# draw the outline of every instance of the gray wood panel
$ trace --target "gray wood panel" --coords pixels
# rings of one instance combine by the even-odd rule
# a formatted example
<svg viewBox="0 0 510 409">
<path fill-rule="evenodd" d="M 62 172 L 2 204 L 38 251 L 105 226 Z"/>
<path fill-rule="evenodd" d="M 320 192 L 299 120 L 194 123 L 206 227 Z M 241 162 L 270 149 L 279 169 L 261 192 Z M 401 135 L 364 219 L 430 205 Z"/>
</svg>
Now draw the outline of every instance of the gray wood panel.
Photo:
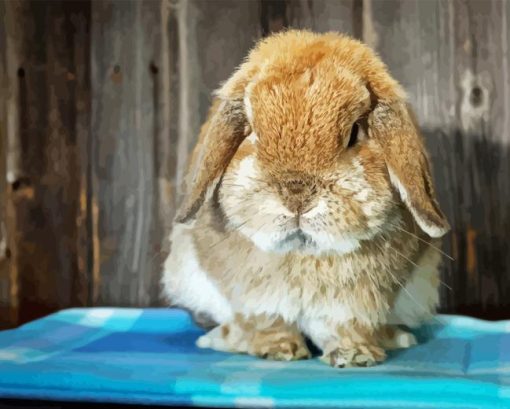
<svg viewBox="0 0 510 409">
<path fill-rule="evenodd" d="M 456 222 L 452 219 L 456 205 L 450 194 L 454 186 L 452 163 L 454 142 L 451 136 L 454 132 L 456 119 L 456 96 L 454 72 L 454 43 L 453 10 L 450 2 L 434 0 L 428 1 L 411 0 L 409 1 L 395 0 L 382 1 L 372 0 L 369 7 L 365 7 L 363 17 L 365 41 L 377 50 L 392 74 L 405 88 L 409 96 L 409 100 L 417 116 L 431 155 L 440 203 L 451 222 L 456 226 Z M 442 305 L 446 307 L 454 302 L 453 285 L 456 262 L 445 261 L 445 266 L 443 270 Z M 447 236 L 444 247 L 447 253 L 452 253 L 451 236 Z"/>
<path fill-rule="evenodd" d="M 80 226 L 77 222 L 82 216 L 79 203 L 81 187 L 80 176 L 85 167 L 78 141 L 77 125 L 86 121 L 87 106 L 77 107 L 77 96 L 85 92 L 90 86 L 87 73 L 83 72 L 88 66 L 88 2 L 56 3 L 13 1 L 4 3 L 6 14 L 6 36 L 8 95 L 5 105 L 7 128 L 7 150 L 6 164 L 8 223 L 10 262 L 10 285 L 13 302 L 19 304 L 19 320 L 25 321 L 63 307 L 86 304 L 88 275 L 85 265 L 78 264 Z"/>
<path fill-rule="evenodd" d="M 150 304 L 149 289 L 153 280 L 151 276 L 151 227 L 158 221 L 153 209 L 157 188 L 154 165 L 154 91 L 155 85 L 151 65 L 158 52 L 161 28 L 159 2 L 117 1 L 92 2 L 91 58 L 92 76 L 91 162 L 92 174 L 91 192 L 93 212 L 93 303 L 120 305 L 146 305 Z"/>
<path fill-rule="evenodd" d="M 9 219 L 7 210 L 9 193 L 7 179 L 7 124 L 6 105 L 9 92 L 7 70 L 7 57 L 3 51 L 0 55 L 0 169 L 0 207 L 0 328 L 14 324 L 17 320 L 16 314 L 17 302 L 17 298 L 14 292 L 10 259 L 8 228 Z M 5 25 L 0 25 L 0 50 L 6 50 L 6 39 L 7 31 Z M 0 1 L 0 21 L 5 21 L 7 12 L 5 3 Z"/>
<path fill-rule="evenodd" d="M 9 321 L 24 320 L 70 305 L 161 305 L 159 290 L 160 267 L 168 251 L 167 239 L 179 200 L 186 164 L 211 101 L 211 92 L 230 76 L 257 39 L 287 27 L 306 28 L 321 32 L 334 30 L 350 34 L 375 47 L 394 75 L 406 88 L 429 147 L 440 200 L 454 228 L 443 248 L 456 259 L 443 265 L 442 309 L 490 317 L 508 317 L 510 286 L 510 253 L 505 239 L 510 229 L 510 105 L 509 38 L 510 0 L 188 0 L 26 1 L 14 0 L 0 3 L 0 101 L 0 219 L 0 316 L 10 316 Z"/>
<path fill-rule="evenodd" d="M 165 1 L 161 2 L 111 1 L 93 4 L 92 47 L 92 111 L 93 167 L 92 186 L 94 258 L 93 274 L 95 303 L 121 305 L 151 305 L 159 303 L 159 277 L 167 246 L 165 241 L 179 198 L 180 187 L 188 156 L 197 138 L 200 125 L 204 119 L 211 100 L 211 91 L 230 75 L 259 35 L 258 24 L 259 4 L 254 2 Z M 240 24 L 245 30 L 239 32 Z"/>
<path fill-rule="evenodd" d="M 459 296 L 455 303 L 456 310 L 468 313 L 480 310 L 497 315 L 497 311 L 510 311 L 510 253 L 507 239 L 510 228 L 510 127 L 509 123 L 510 115 L 509 24 L 510 2 L 503 0 L 487 1 L 454 1 L 456 89 L 458 93 L 457 108 L 457 129 L 452 163 L 456 172 L 454 193 L 457 197 L 457 206 L 454 210 L 457 224 L 456 234 L 458 253 L 456 280 Z"/>
<path fill-rule="evenodd" d="M 304 0 L 292 0 L 287 2 L 287 16 L 289 24 L 292 27 L 309 29 L 318 32 L 336 31 L 352 35 L 359 36 L 357 21 L 362 16 L 358 13 L 361 9 L 361 1 L 353 0 L 316 0 L 312 1 Z"/>
<path fill-rule="evenodd" d="M 211 93 L 231 75 L 260 36 L 260 4 L 255 1 L 234 2 L 227 0 L 191 0 L 193 1 L 178 1 L 179 59 L 179 122 L 177 152 L 177 182 L 180 187 L 188 156 L 196 141 L 201 124 L 205 119 L 211 100 Z"/>
<path fill-rule="evenodd" d="M 473 313 L 481 307 L 489 314 L 506 304 L 510 281 L 509 275 L 500 273 L 508 270 L 510 260 L 504 238 L 509 229 L 510 201 L 508 178 L 509 138 L 508 117 L 508 33 L 506 29 L 509 1 L 431 1 L 374 0 L 365 11 L 364 21 L 372 30 L 371 41 L 394 75 L 406 88 L 416 112 L 431 154 L 440 201 L 452 224 L 452 232 L 446 239 L 445 250 L 454 256 L 454 261 L 446 260 L 443 272 L 444 285 L 442 300 L 443 310 Z"/>
</svg>

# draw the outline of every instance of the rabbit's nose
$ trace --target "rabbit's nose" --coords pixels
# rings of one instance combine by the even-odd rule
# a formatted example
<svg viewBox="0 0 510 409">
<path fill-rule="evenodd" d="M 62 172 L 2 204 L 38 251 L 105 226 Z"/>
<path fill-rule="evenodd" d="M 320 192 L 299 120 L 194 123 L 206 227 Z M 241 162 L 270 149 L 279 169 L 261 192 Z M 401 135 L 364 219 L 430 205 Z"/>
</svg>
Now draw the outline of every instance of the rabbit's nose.
<svg viewBox="0 0 510 409">
<path fill-rule="evenodd" d="M 290 194 L 299 194 L 303 192 L 306 188 L 306 184 L 301 180 L 293 180 L 285 182 L 284 187 Z"/>
<path fill-rule="evenodd" d="M 312 185 L 300 180 L 289 180 L 280 184 L 279 192 L 284 205 L 292 212 L 298 214 L 305 212 L 312 201 L 315 194 L 315 189 Z"/>
</svg>

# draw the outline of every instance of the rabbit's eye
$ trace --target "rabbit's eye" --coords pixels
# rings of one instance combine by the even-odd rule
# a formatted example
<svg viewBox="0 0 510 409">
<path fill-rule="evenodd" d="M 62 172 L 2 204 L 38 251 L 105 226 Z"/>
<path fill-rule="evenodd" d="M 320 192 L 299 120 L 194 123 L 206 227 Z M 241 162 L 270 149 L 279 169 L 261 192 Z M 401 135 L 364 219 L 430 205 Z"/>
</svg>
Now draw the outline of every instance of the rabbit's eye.
<svg viewBox="0 0 510 409">
<path fill-rule="evenodd" d="M 358 141 L 359 126 L 358 123 L 354 123 L 351 129 L 350 136 L 347 146 L 349 148 L 354 146 Z"/>
</svg>

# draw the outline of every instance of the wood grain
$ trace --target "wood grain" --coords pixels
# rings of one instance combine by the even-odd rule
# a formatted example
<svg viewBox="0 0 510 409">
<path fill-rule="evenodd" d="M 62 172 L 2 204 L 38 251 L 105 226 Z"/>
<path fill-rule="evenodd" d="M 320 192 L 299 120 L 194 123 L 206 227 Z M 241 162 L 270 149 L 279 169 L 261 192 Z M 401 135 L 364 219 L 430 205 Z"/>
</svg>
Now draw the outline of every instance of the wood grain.
<svg viewBox="0 0 510 409">
<path fill-rule="evenodd" d="M 509 136 L 508 84 L 508 40 L 507 22 L 509 2 L 462 1 L 454 2 L 436 0 L 426 1 L 388 1 L 370 1 L 370 15 L 364 17 L 373 29 L 371 40 L 394 75 L 406 87 L 422 128 L 433 162 L 439 199 L 452 225 L 452 232 L 445 244 L 445 250 L 455 256 L 455 261 L 446 261 L 444 266 L 442 304 L 444 310 L 496 317 L 505 315 L 501 306 L 507 305 L 506 296 L 510 287 L 509 274 L 500 274 L 510 266 L 509 254 L 503 250 L 509 225 L 510 199 L 508 182 Z"/>
<path fill-rule="evenodd" d="M 92 179 L 93 233 L 93 286 L 92 303 L 97 304 L 128 305 L 133 304 L 145 306 L 150 303 L 149 288 L 153 280 L 150 267 L 151 249 L 150 230 L 155 221 L 154 204 L 157 181 L 154 170 L 154 83 L 151 65 L 158 46 L 156 42 L 160 32 L 159 6 L 157 2 L 116 1 L 92 2 L 92 48 L 91 55 L 92 77 L 92 117 L 91 121 L 92 155 L 91 159 Z"/>
<path fill-rule="evenodd" d="M 167 240 L 174 214 L 181 198 L 181 184 L 189 156 L 211 101 L 211 92 L 226 80 L 258 39 L 291 26 L 322 32 L 333 30 L 351 34 L 376 48 L 394 76 L 406 87 L 430 152 L 439 198 L 453 228 L 443 248 L 456 259 L 443 265 L 442 310 L 493 318 L 510 318 L 510 254 L 505 240 L 510 229 L 510 79 L 509 36 L 510 0 L 455 0 L 184 0 L 28 1 L 14 0 L 0 3 L 0 181 L 0 325 L 24 321 L 67 306 L 89 305 L 160 306 L 159 285 L 161 266 L 169 247 Z"/>
<path fill-rule="evenodd" d="M 249 29 L 258 25 L 249 23 L 259 4 L 249 3 L 254 9 L 233 2 L 213 3 L 204 1 L 130 2 L 111 2 L 93 3 L 93 42 L 92 67 L 93 83 L 98 85 L 92 99 L 93 111 L 93 203 L 97 203 L 97 219 L 93 222 L 95 246 L 94 263 L 95 302 L 122 305 L 149 305 L 158 303 L 159 277 L 166 249 L 165 242 L 178 199 L 179 189 L 188 155 L 196 140 L 200 123 L 204 119 L 212 91 L 235 67 L 252 44 L 257 32 Z M 212 34 L 202 29 L 204 19 L 217 22 Z M 239 22 L 245 27 L 246 33 L 238 34 Z M 222 53 L 226 49 L 237 50 L 227 57 Z"/>
<path fill-rule="evenodd" d="M 80 177 L 82 170 L 81 152 L 77 148 L 78 135 L 75 129 L 87 107 L 77 109 L 76 95 L 90 87 L 85 74 L 77 78 L 77 72 L 86 68 L 88 36 L 87 29 L 87 2 L 60 3 L 28 2 L 5 2 L 9 32 L 5 39 L 9 58 L 8 69 L 10 93 L 6 103 L 7 125 L 7 168 L 9 221 L 11 240 L 11 277 L 19 305 L 19 320 L 25 321 L 67 306 L 84 304 L 87 297 L 87 266 L 77 266 L 79 228 L 76 221 L 80 213 L 79 201 Z"/>
<path fill-rule="evenodd" d="M 455 211 L 459 258 L 456 273 L 459 296 L 454 303 L 456 311 L 464 313 L 501 317 L 508 316 L 506 312 L 510 311 L 510 254 L 507 243 L 508 233 L 510 229 L 510 184 L 508 180 L 510 173 L 510 99 L 509 40 L 510 2 L 503 0 L 489 1 L 455 1 L 454 5 L 456 89 L 458 94 L 456 143 L 452 160 L 455 171 L 457 205 Z"/>
<path fill-rule="evenodd" d="M 197 139 L 200 127 L 204 120 L 212 99 L 210 94 L 227 79 L 241 62 L 260 35 L 260 5 L 257 1 L 235 2 L 222 0 L 222 1 L 193 0 L 193 1 L 178 1 L 179 53 L 179 123 L 177 151 L 177 168 L 176 175 L 178 185 L 182 181 L 188 157 Z"/>
<path fill-rule="evenodd" d="M 304 28 L 319 32 L 336 31 L 358 37 L 360 36 L 359 27 L 361 1 L 355 0 L 342 0 L 338 1 L 328 0 L 316 0 L 312 1 L 304 0 L 293 0 L 287 2 L 287 15 L 289 26 L 299 28 Z"/>
<path fill-rule="evenodd" d="M 7 209 L 9 198 L 9 192 L 7 180 L 7 151 L 8 147 L 7 140 L 7 124 L 6 107 L 9 91 L 7 69 L 8 71 L 6 53 L 0 53 L 0 88 L 3 92 L 0 92 L 0 176 L 0 216 L 0 329 L 14 325 L 17 321 L 17 295 L 12 291 L 16 289 L 12 277 L 12 272 L 10 260 L 10 247 L 8 231 L 9 219 Z M 0 50 L 6 50 L 6 39 L 7 31 L 5 25 L 0 25 Z M 7 14 L 6 5 L 3 1 L 0 5 L 0 21 L 6 21 Z"/>
<path fill-rule="evenodd" d="M 455 229 L 457 223 L 453 218 L 456 205 L 451 194 L 454 185 L 451 155 L 454 151 L 454 144 L 451 136 L 455 129 L 456 116 L 455 111 L 456 98 L 454 73 L 454 29 L 452 19 L 453 9 L 448 1 L 390 0 L 386 1 L 368 1 L 365 5 L 363 19 L 365 41 L 377 50 L 392 74 L 404 87 L 408 93 L 410 102 L 416 113 L 431 155 L 437 187 L 437 191 L 442 207 Z M 452 291 L 448 287 L 457 288 L 454 283 L 456 263 L 445 260 L 442 280 L 446 283 L 442 288 L 442 305 L 446 308 L 454 302 Z M 445 252 L 451 253 L 450 236 L 445 241 Z"/>
<path fill-rule="evenodd" d="M 356 37 L 361 37 L 361 18 L 362 0 L 285 0 L 267 1 L 263 0 L 261 3 L 261 27 L 263 36 L 280 31 L 286 28 L 300 28 L 312 30 L 318 32 L 336 31 L 352 35 Z"/>
</svg>

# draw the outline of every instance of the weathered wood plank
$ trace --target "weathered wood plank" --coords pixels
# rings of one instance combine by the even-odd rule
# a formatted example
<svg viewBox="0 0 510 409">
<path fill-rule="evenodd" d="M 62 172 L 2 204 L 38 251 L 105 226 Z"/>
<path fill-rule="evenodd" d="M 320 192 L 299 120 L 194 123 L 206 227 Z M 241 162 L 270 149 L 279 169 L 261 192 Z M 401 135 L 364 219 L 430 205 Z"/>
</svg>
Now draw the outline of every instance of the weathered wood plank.
<svg viewBox="0 0 510 409">
<path fill-rule="evenodd" d="M 10 87 L 7 72 L 6 27 L 3 23 L 0 27 L 0 134 L 0 329 L 14 325 L 17 321 L 17 296 L 14 292 L 15 288 L 12 276 L 12 272 L 10 260 L 10 246 L 8 232 L 10 229 L 8 227 L 9 221 L 7 209 L 9 197 L 9 193 L 7 181 L 7 125 L 6 106 Z M 5 2 L 0 2 L 0 21 L 7 21 L 7 12 Z"/>
<path fill-rule="evenodd" d="M 11 183 L 19 165 L 19 144 L 16 138 L 10 137 L 17 131 L 19 118 L 18 111 L 18 77 L 17 73 L 19 64 L 17 52 L 20 40 L 16 35 L 16 21 L 12 19 L 20 12 L 19 4 L 11 3 L 8 7 L 6 2 L 2 2 L 2 10 L 5 22 L 2 32 L 2 62 L 3 70 L 2 81 L 3 89 L 2 96 L 4 125 L 2 130 L 4 134 L 2 136 L 4 171 L 2 183 L 5 228 L 4 237 L 8 259 L 4 261 L 2 270 L 3 316 L 2 325 L 8 326 L 18 321 L 19 308 L 18 266 L 13 261 L 16 248 L 13 244 L 14 220 Z"/>
<path fill-rule="evenodd" d="M 176 148 L 179 136 L 179 76 L 178 15 L 176 11 L 175 2 L 171 0 L 163 0 L 160 4 L 161 23 L 160 50 L 151 67 L 151 76 L 154 83 L 153 92 L 154 110 L 154 166 L 157 179 L 157 189 L 153 209 L 155 216 L 152 245 L 154 253 L 151 257 L 152 284 L 150 288 L 150 299 L 153 304 L 160 302 L 160 288 L 159 284 L 162 266 L 169 250 L 169 244 L 168 239 L 178 202 L 177 194 L 179 186 L 176 179 L 176 173 L 178 157 Z"/>
<path fill-rule="evenodd" d="M 162 164 L 160 173 L 168 176 L 160 179 L 168 189 L 161 189 L 161 198 L 167 192 L 172 192 L 174 206 L 161 217 L 166 222 L 165 239 L 168 236 L 176 206 L 180 203 L 182 182 L 189 155 L 197 139 L 200 127 L 205 119 L 209 106 L 212 100 L 211 95 L 214 90 L 233 73 L 260 35 L 260 5 L 258 1 L 233 2 L 226 0 L 218 1 L 196 0 L 188 1 L 179 0 L 169 2 L 169 23 L 163 36 L 165 43 L 172 45 L 169 55 L 170 82 L 169 83 L 170 97 L 162 113 L 169 118 L 170 144 L 171 159 Z M 162 262 L 169 248 L 168 243 L 164 241 L 160 259 Z M 163 53 L 168 53 L 167 48 L 163 47 Z M 163 139 L 168 137 L 164 134 Z"/>
<path fill-rule="evenodd" d="M 505 316 L 504 311 L 510 311 L 510 254 L 507 243 L 508 232 L 510 228 L 510 186 L 508 179 L 510 172 L 510 105 L 509 34 L 508 27 L 510 11 L 510 2 L 505 0 L 485 1 L 454 1 L 455 50 L 458 102 L 457 109 L 458 119 L 456 141 L 455 163 L 458 201 L 457 218 L 458 222 L 459 260 L 463 268 L 459 273 L 459 284 L 464 279 L 460 297 L 456 301 L 457 310 L 462 313 L 483 314 L 490 316 Z"/>
<path fill-rule="evenodd" d="M 407 90 L 421 125 L 428 128 L 441 127 L 455 119 L 455 89 L 451 76 L 453 72 L 453 40 L 451 6 L 447 0 L 434 0 L 426 1 L 412 0 L 408 1 L 396 0 L 373 1 L 367 0 L 365 6 L 364 25 L 374 30 L 373 37 L 364 40 L 379 52 L 393 74 Z"/>
<path fill-rule="evenodd" d="M 78 175 L 74 175 L 79 181 L 79 195 L 76 199 L 79 206 L 76 210 L 76 258 L 78 274 L 74 276 L 72 283 L 73 305 L 84 306 L 91 305 L 91 297 L 92 241 L 91 174 L 90 162 L 91 148 L 90 126 L 91 118 L 91 88 L 90 51 L 91 7 L 88 2 L 76 3 L 72 11 L 70 20 L 76 37 L 75 41 L 76 47 L 71 49 L 71 63 L 73 68 L 70 78 L 75 80 L 77 85 L 74 89 L 73 101 L 75 107 L 74 130 L 76 141 L 76 156 L 80 159 L 77 167 Z"/>
<path fill-rule="evenodd" d="M 17 1 L 0 2 L 0 75 L 0 248 L 0 323 L 24 320 L 70 305 L 104 304 L 145 306 L 158 304 L 161 263 L 168 249 L 167 237 L 179 199 L 181 183 L 187 160 L 211 101 L 211 91 L 230 75 L 258 38 L 287 27 L 308 28 L 319 32 L 334 30 L 361 37 L 376 48 L 409 93 L 431 153 L 440 200 L 454 228 L 444 247 L 457 261 L 445 263 L 443 280 L 454 290 L 443 289 L 442 300 L 444 310 L 490 317 L 508 317 L 510 286 L 510 254 L 505 243 L 510 224 L 510 104 L 509 38 L 510 2 L 505 0 L 345 0 L 217 1 L 199 0 L 109 1 L 105 2 Z"/>
<path fill-rule="evenodd" d="M 167 250 L 161 243 L 167 235 L 178 198 L 179 189 L 189 152 L 193 146 L 210 102 L 210 92 L 227 78 L 251 45 L 258 26 L 250 22 L 258 13 L 251 14 L 259 5 L 254 2 L 242 5 L 238 3 L 197 1 L 129 2 L 111 2 L 93 3 L 93 83 L 97 85 L 93 98 L 94 178 L 94 204 L 97 208 L 94 227 L 95 253 L 94 277 L 96 300 L 101 303 L 148 305 L 158 303 L 160 265 Z M 205 20 L 217 24 L 214 29 L 201 23 Z M 247 29 L 246 34 L 238 34 L 239 23 Z"/>
<path fill-rule="evenodd" d="M 92 154 L 91 158 L 94 256 L 93 265 L 93 303 L 120 305 L 148 305 L 150 273 L 146 270 L 150 251 L 150 229 L 154 220 L 153 203 L 155 192 L 154 157 L 154 82 L 151 76 L 151 64 L 157 49 L 155 41 L 160 29 L 158 2 L 116 1 L 92 2 L 92 50 L 91 59 L 93 88 L 92 93 Z"/>
<path fill-rule="evenodd" d="M 306 0 L 261 0 L 261 27 L 263 36 L 282 30 L 288 27 L 294 28 L 307 29 L 318 32 L 336 31 L 352 35 L 356 37 L 361 37 L 361 18 L 362 0 L 316 0 L 312 1 Z"/>
<path fill-rule="evenodd" d="M 232 74 L 234 70 L 241 62 L 260 35 L 260 5 L 257 1 L 235 2 L 224 0 L 211 2 L 206 0 L 193 0 L 191 1 L 179 1 L 176 6 L 178 15 L 179 39 L 179 132 L 177 152 L 177 179 L 179 184 L 182 179 L 188 155 L 196 141 L 201 124 L 205 119 L 211 100 L 211 93 L 215 89 Z"/>
<path fill-rule="evenodd" d="M 457 204 L 454 197 L 451 193 L 454 188 L 453 169 L 454 142 L 452 136 L 454 132 L 456 95 L 454 80 L 454 53 L 452 11 L 449 2 L 436 0 L 426 1 L 413 0 L 409 1 L 396 0 L 380 1 L 367 0 L 364 4 L 363 27 L 365 41 L 377 50 L 393 74 L 402 84 L 408 93 L 410 102 L 414 109 L 431 154 L 439 198 L 443 208 L 453 225 L 457 226 L 455 218 Z M 446 285 L 456 289 L 451 291 L 445 285 L 442 289 L 442 305 L 446 308 L 454 303 L 457 287 L 455 279 L 458 275 L 457 263 L 446 260 L 442 278 Z M 444 247 L 448 253 L 452 252 L 448 237 Z"/>
<path fill-rule="evenodd" d="M 8 31 L 6 48 L 9 56 L 8 73 L 11 90 L 7 103 L 8 130 L 7 135 L 8 146 L 7 179 L 9 183 L 11 211 L 9 217 L 12 225 L 11 267 L 11 278 L 19 284 L 18 295 L 20 321 L 25 321 L 64 307 L 83 304 L 87 297 L 86 268 L 80 269 L 77 263 L 78 243 L 78 230 L 80 178 L 83 162 L 77 147 L 76 123 L 87 109 L 75 107 L 76 95 L 88 88 L 87 75 L 76 76 L 77 71 L 87 68 L 82 64 L 89 59 L 84 53 L 87 48 L 88 2 L 23 2 L 6 2 Z"/>
<path fill-rule="evenodd" d="M 368 1 L 364 13 L 364 31 L 388 65 L 394 75 L 407 89 L 421 125 L 431 154 L 440 201 L 453 226 L 452 233 L 447 239 L 445 247 L 457 260 L 445 263 L 443 279 L 453 290 L 443 289 L 442 303 L 445 311 L 466 312 L 478 315 L 495 316 L 497 311 L 502 312 L 510 284 L 509 253 L 503 250 L 509 223 L 510 195 L 507 181 L 510 135 L 508 128 L 508 102 L 505 103 L 505 88 L 508 84 L 508 44 L 508 32 L 504 35 L 509 2 L 462 1 L 454 2 L 436 0 L 426 1 Z"/>
<path fill-rule="evenodd" d="M 280 31 L 289 26 L 288 17 L 288 1 L 284 0 L 261 0 L 261 9 L 260 13 L 261 19 L 261 34 L 264 38 L 272 33 Z"/>
<path fill-rule="evenodd" d="M 287 18 L 290 26 L 296 28 L 304 28 L 319 32 L 336 31 L 352 35 L 356 37 L 360 37 L 359 27 L 361 5 L 361 0 L 316 0 L 312 1 L 304 0 L 292 0 L 287 2 Z"/>
<path fill-rule="evenodd" d="M 261 4 L 254 0 L 244 2 L 195 0 L 191 1 L 175 0 L 162 2 L 163 12 L 163 24 L 161 60 L 163 71 L 159 77 L 165 94 L 161 96 L 162 105 L 159 109 L 159 117 L 163 120 L 159 139 L 160 151 L 166 152 L 159 160 L 159 178 L 160 216 L 164 240 L 157 256 L 159 265 L 163 262 L 170 246 L 167 241 L 176 207 L 180 203 L 182 183 L 189 155 L 197 139 L 200 127 L 205 119 L 211 100 L 211 93 L 215 89 L 233 73 L 261 33 L 260 24 Z"/>
<path fill-rule="evenodd" d="M 173 34 L 169 2 L 164 1 L 154 3 L 144 2 L 142 10 L 142 27 L 158 26 L 158 30 L 149 30 L 152 36 L 149 40 L 154 46 L 144 58 L 149 60 L 148 73 L 151 84 L 152 113 L 152 133 L 150 137 L 152 141 L 152 178 L 153 188 L 152 209 L 152 222 L 149 228 L 149 238 L 147 260 L 145 270 L 144 292 L 147 292 L 147 305 L 160 305 L 160 286 L 161 266 L 167 253 L 166 238 L 171 225 L 175 207 L 175 190 L 172 186 L 171 177 L 172 163 L 175 163 L 175 154 L 172 148 L 170 133 L 173 125 L 173 97 L 172 90 L 176 81 L 174 59 L 174 37 L 167 35 L 168 26 Z"/>
</svg>

